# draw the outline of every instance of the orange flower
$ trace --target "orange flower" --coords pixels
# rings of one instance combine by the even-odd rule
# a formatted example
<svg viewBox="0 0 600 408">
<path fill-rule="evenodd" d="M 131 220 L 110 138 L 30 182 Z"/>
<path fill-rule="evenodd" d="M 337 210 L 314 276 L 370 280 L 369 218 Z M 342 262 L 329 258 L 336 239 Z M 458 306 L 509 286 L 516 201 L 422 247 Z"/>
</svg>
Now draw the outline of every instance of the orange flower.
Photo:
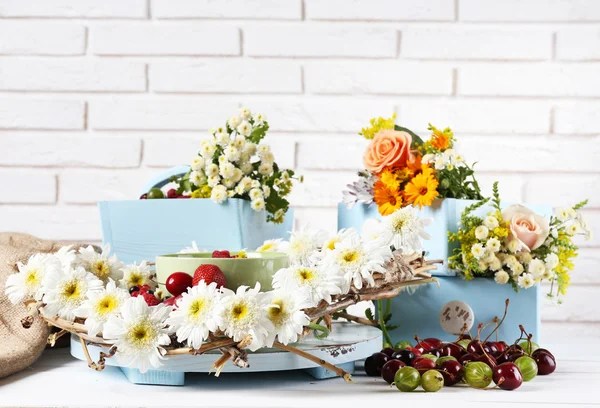
<svg viewBox="0 0 600 408">
<path fill-rule="evenodd" d="M 439 129 L 434 129 L 433 134 L 430 140 L 431 146 L 440 151 L 447 150 L 450 146 L 450 138 L 444 132 L 437 130 Z"/>
<path fill-rule="evenodd" d="M 430 206 L 435 198 L 440 194 L 437 192 L 438 182 L 431 174 L 431 170 L 428 167 L 423 169 L 424 172 L 414 177 L 405 187 L 404 192 L 404 196 L 408 203 L 410 203 L 421 208 L 424 206 Z"/>
<path fill-rule="evenodd" d="M 374 186 L 374 200 L 378 207 L 379 213 L 382 215 L 389 215 L 397 210 L 402 207 L 402 197 L 399 191 L 387 185 L 379 179 Z"/>
</svg>

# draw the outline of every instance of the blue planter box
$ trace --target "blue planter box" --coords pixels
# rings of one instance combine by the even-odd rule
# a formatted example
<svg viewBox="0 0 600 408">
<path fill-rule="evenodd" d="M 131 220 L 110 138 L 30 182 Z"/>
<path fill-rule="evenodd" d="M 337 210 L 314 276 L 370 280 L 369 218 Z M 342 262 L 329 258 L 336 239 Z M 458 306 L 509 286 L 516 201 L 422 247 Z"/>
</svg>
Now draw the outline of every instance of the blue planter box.
<svg viewBox="0 0 600 408">
<path fill-rule="evenodd" d="M 103 237 L 103 242 L 111 245 L 111 249 L 124 263 L 139 262 L 143 260 L 153 261 L 156 256 L 178 252 L 195 241 L 200 249 L 212 250 L 223 249 L 234 251 L 245 249 L 255 249 L 268 239 L 287 237 L 293 223 L 293 210 L 288 211 L 282 224 L 266 223 L 266 212 L 256 212 L 251 209 L 249 201 L 238 199 L 229 199 L 222 204 L 217 204 L 209 199 L 155 199 L 145 200 L 104 201 L 99 203 Z M 169 170 L 159 175 L 142 188 L 142 194 L 153 187 L 161 187 L 168 183 L 169 176 L 186 173 L 187 167 L 183 166 Z"/>
<path fill-rule="evenodd" d="M 475 201 L 469 200 L 445 199 L 435 201 L 431 207 L 424 207 L 420 212 L 421 217 L 433 218 L 434 222 L 425 229 L 433 238 L 422 243 L 428 259 L 442 259 L 446 263 L 431 273 L 440 280 L 440 288 L 433 284 L 417 289 L 413 295 L 404 292 L 392 300 L 393 322 L 402 326 L 391 334 L 395 341 L 412 339 L 416 333 L 421 337 L 437 337 L 450 340 L 454 337 L 443 332 L 439 323 L 439 313 L 445 303 L 452 300 L 462 300 L 469 304 L 475 313 L 475 330 L 478 322 L 488 322 L 495 316 L 502 317 L 505 299 L 511 299 L 508 315 L 500 332 L 500 337 L 508 342 L 515 340 L 520 332 L 517 325 L 521 324 L 538 339 L 540 328 L 540 297 L 539 288 L 532 288 L 515 293 L 510 285 L 497 285 L 493 279 L 479 278 L 466 282 L 452 270 L 447 267 L 447 260 L 458 243 L 448 243 L 447 232 L 456 232 L 462 211 Z M 363 204 L 357 204 L 349 210 L 343 202 L 338 207 L 338 229 L 353 227 L 360 231 L 365 220 L 369 218 L 381 218 L 375 205 L 369 207 Z M 536 213 L 549 217 L 552 213 L 552 206 L 528 205 Z M 491 210 L 491 206 L 483 206 L 474 213 L 479 216 L 487 214 Z M 507 202 L 503 207 L 512 204 Z"/>
</svg>

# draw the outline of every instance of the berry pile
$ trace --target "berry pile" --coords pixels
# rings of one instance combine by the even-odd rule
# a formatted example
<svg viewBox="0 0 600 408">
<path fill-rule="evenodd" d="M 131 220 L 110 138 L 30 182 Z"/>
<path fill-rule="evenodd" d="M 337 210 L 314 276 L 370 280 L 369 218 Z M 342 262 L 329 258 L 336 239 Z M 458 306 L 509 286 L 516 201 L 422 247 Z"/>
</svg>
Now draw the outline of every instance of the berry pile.
<svg viewBox="0 0 600 408">
<path fill-rule="evenodd" d="M 145 285 L 141 286 L 133 286 L 129 288 L 129 292 L 132 297 L 136 297 L 140 296 L 143 297 L 146 302 L 149 306 L 154 306 L 159 304 L 160 300 L 156 297 L 154 292 L 149 285 Z"/>
<path fill-rule="evenodd" d="M 413 346 L 408 342 L 399 342 L 393 348 L 388 346 L 367 358 L 364 364 L 365 373 L 370 376 L 380 376 L 389 384 L 393 384 L 400 390 L 406 392 L 415 390 L 420 384 L 426 392 L 437 392 L 444 386 L 452 386 L 461 382 L 478 389 L 485 389 L 493 382 L 495 386 L 505 390 L 513 390 L 519 388 L 523 382 L 530 381 L 538 375 L 548 375 L 556 370 L 556 360 L 548 350 L 540 348 L 525 331 L 521 325 L 522 336 L 510 346 L 504 341 L 481 341 L 479 334 L 474 340 L 468 335 L 462 335 L 455 342 L 445 343 L 436 338 L 416 339 L 417 343 Z"/>
<path fill-rule="evenodd" d="M 180 199 L 186 199 L 191 197 L 182 194 L 178 194 L 175 189 L 168 189 L 166 196 L 161 189 L 157 188 L 152 188 L 146 193 L 141 195 L 139 199 L 162 199 L 166 198 L 173 199 L 175 198 Z"/>
</svg>

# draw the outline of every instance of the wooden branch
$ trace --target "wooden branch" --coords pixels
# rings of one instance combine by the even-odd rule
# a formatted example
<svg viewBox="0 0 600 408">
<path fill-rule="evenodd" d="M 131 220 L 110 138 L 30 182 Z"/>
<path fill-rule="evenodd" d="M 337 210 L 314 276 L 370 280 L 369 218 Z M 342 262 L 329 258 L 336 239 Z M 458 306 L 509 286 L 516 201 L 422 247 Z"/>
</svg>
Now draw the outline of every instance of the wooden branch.
<svg viewBox="0 0 600 408">
<path fill-rule="evenodd" d="M 48 324 L 65 330 L 80 337 L 81 338 L 98 345 L 111 347 L 112 345 L 106 342 L 103 338 L 99 337 L 89 336 L 87 333 L 87 328 L 83 325 L 78 323 L 70 322 L 66 320 L 55 317 L 53 318 L 42 317 Z"/>
<path fill-rule="evenodd" d="M 203 344 L 200 348 L 194 349 L 190 347 L 167 350 L 165 355 L 194 355 L 203 354 L 209 351 L 237 344 L 232 339 L 228 338 L 216 340 Z"/>
<path fill-rule="evenodd" d="M 341 377 L 347 382 L 351 383 L 354 382 L 350 374 L 344 370 L 324 360 L 314 356 L 311 354 L 299 349 L 295 347 L 284 345 L 276 341 L 274 342 L 274 346 L 282 350 L 292 353 L 309 360 L 329 370 L 334 372 Z"/>
<path fill-rule="evenodd" d="M 372 321 L 366 318 L 362 317 L 355 316 L 344 312 L 336 312 L 335 314 L 334 312 L 334 317 L 339 318 L 343 318 L 349 321 L 355 322 L 361 324 L 369 326 L 379 327 L 379 322 L 377 321 Z"/>
</svg>

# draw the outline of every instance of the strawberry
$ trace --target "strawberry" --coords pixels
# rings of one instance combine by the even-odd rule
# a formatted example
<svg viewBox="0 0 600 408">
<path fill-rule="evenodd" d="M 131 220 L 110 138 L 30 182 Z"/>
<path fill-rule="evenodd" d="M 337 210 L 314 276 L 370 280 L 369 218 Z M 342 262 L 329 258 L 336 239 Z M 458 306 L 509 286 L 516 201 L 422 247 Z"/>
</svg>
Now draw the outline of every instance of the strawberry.
<svg viewBox="0 0 600 408">
<path fill-rule="evenodd" d="M 231 258 L 231 255 L 229 251 L 227 250 L 214 250 L 212 254 L 212 258 Z"/>
<path fill-rule="evenodd" d="M 139 296 L 142 296 L 148 305 L 149 306 L 154 306 L 159 304 L 160 302 L 154 295 L 146 292 L 141 292 L 140 291 Z"/>
<path fill-rule="evenodd" d="M 203 280 L 207 285 L 213 282 L 217 283 L 217 288 L 226 287 L 226 279 L 223 273 L 219 267 L 215 265 L 209 264 L 204 264 L 199 266 L 196 270 L 194 274 L 193 281 L 193 286 L 197 286 L 199 282 Z"/>
</svg>

